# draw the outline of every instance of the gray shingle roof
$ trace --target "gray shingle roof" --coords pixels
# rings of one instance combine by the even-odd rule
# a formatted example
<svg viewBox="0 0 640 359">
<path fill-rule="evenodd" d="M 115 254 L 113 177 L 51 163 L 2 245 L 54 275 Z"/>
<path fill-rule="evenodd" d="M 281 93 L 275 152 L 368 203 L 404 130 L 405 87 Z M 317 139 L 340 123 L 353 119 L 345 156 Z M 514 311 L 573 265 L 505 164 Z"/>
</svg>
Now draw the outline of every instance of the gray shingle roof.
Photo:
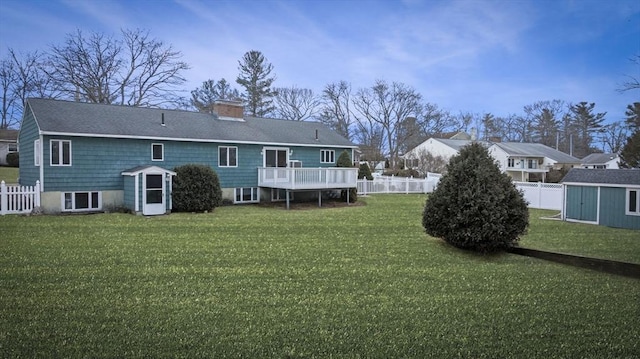
<svg viewBox="0 0 640 359">
<path fill-rule="evenodd" d="M 546 157 L 554 160 L 559 163 L 574 163 L 579 164 L 580 160 L 577 158 L 542 144 L 536 143 L 503 142 L 499 142 L 494 144 L 506 152 L 509 156 L 533 156 Z"/>
<path fill-rule="evenodd" d="M 614 153 L 594 153 L 585 157 L 581 160 L 581 164 L 586 165 L 595 165 L 604 164 L 618 157 L 618 155 Z"/>
<path fill-rule="evenodd" d="M 566 183 L 579 183 L 602 184 L 635 185 L 640 185 L 640 169 L 589 169 L 573 168 L 564 177 L 561 182 Z"/>
<path fill-rule="evenodd" d="M 353 143 L 322 124 L 317 122 L 293 121 L 248 117 L 241 121 L 218 120 L 214 115 L 187 111 L 86 103 L 45 99 L 28 99 L 28 105 L 32 110 L 41 131 L 46 134 L 65 134 L 82 136 L 142 138 L 212 142 L 306 145 L 313 146 L 357 147 Z M 164 113 L 164 127 L 160 124 Z M 316 130 L 318 135 L 316 141 Z"/>
</svg>

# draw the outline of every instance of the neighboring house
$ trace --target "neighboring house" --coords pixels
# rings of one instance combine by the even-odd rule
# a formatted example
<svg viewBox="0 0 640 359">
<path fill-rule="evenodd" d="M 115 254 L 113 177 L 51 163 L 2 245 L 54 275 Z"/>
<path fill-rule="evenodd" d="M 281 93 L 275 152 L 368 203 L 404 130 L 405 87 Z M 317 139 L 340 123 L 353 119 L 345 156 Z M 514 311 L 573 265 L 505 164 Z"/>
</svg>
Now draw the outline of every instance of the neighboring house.
<svg viewBox="0 0 640 359">
<path fill-rule="evenodd" d="M 19 131 L 17 130 L 0 129 L 0 165 L 8 165 L 6 158 L 7 154 L 14 152 L 18 152 L 18 135 Z"/>
<path fill-rule="evenodd" d="M 545 182 L 546 175 L 551 169 L 558 170 L 567 170 L 580 166 L 580 160 L 574 157 L 542 144 L 534 143 L 506 142 L 498 142 L 492 144 L 489 148 L 489 152 L 497 161 L 502 172 L 509 174 L 515 181 L 540 181 Z"/>
<path fill-rule="evenodd" d="M 453 139 L 429 138 L 429 139 L 412 149 L 402 156 L 405 161 L 405 166 L 411 169 L 420 169 L 420 160 L 427 153 L 431 154 L 434 157 L 441 157 L 447 164 L 450 158 L 458 154 L 461 148 L 473 142 L 475 142 L 469 139 Z M 459 133 L 454 136 L 456 138 L 468 137 L 463 134 Z M 483 144 L 488 147 L 491 143 L 484 141 L 476 141 Z"/>
<path fill-rule="evenodd" d="M 244 117 L 242 106 L 235 103 L 218 101 L 215 108 L 217 115 L 185 111 L 84 103 L 44 99 L 29 99 L 26 104 L 19 139 L 21 151 L 20 162 L 20 185 L 33 185 L 40 180 L 42 191 L 41 202 L 44 212 L 98 211 L 125 207 L 134 212 L 146 215 L 161 214 L 171 211 L 171 190 L 175 167 L 187 164 L 203 164 L 211 167 L 218 175 L 225 199 L 237 203 L 253 203 L 264 201 L 289 199 L 292 191 L 313 191 L 319 195 L 322 190 L 356 187 L 357 168 L 335 168 L 338 157 L 345 149 L 353 159 L 357 146 L 320 123 Z"/>
<path fill-rule="evenodd" d="M 593 153 L 583 158 L 580 165 L 582 168 L 593 169 L 618 169 L 619 158 L 618 154 L 612 153 Z"/>
<path fill-rule="evenodd" d="M 403 157 L 408 168 L 420 169 L 420 161 L 427 152 L 435 157 L 440 157 L 448 163 L 451 157 L 458 154 L 461 148 L 473 142 L 477 142 L 487 147 L 490 154 L 498 163 L 501 171 L 507 173 L 516 181 L 544 180 L 548 172 L 552 169 L 569 169 L 580 165 L 580 160 L 545 145 L 533 143 L 476 141 L 469 139 L 447 139 L 431 138 L 406 153 Z M 465 136 L 457 134 L 455 138 L 460 138 Z"/>
<path fill-rule="evenodd" d="M 634 169 L 588 169 L 574 168 L 563 178 L 562 182 L 565 187 L 563 218 L 568 221 L 582 222 L 620 228 L 635 229 L 640 229 L 640 170 Z"/>
</svg>

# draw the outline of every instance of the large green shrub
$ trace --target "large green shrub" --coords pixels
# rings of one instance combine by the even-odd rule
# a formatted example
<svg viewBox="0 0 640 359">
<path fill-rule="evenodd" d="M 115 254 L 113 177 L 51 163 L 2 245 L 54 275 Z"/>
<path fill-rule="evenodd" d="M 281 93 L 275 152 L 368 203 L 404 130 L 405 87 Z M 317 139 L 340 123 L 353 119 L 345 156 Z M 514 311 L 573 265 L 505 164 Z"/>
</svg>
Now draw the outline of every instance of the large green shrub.
<svg viewBox="0 0 640 359">
<path fill-rule="evenodd" d="M 451 159 L 447 167 L 447 173 L 441 178 L 436 190 L 428 197 L 423 214 L 423 226 L 429 235 L 440 238 L 456 247 L 485 253 L 503 250 L 516 245 L 520 235 L 524 233 L 528 225 L 528 209 L 522 193 L 518 191 L 507 174 L 501 173 L 497 165 L 490 156 L 486 148 L 478 143 L 473 143 L 461 149 L 459 154 Z"/>
<path fill-rule="evenodd" d="M 173 206 L 176 211 L 191 212 L 198 212 L 209 211 L 221 205 L 222 201 L 222 192 L 217 174 L 210 167 L 203 165 L 189 164 L 175 168 L 176 175 L 174 179 L 172 196 Z"/>
<path fill-rule="evenodd" d="M 348 151 L 344 150 L 338 158 L 336 165 L 338 167 L 353 167 L 353 163 L 350 156 Z M 347 200 L 347 193 L 349 194 L 348 199 L 350 203 L 357 201 L 357 188 L 351 188 L 348 190 L 341 190 L 341 199 L 346 202 Z"/>
<path fill-rule="evenodd" d="M 358 179 L 362 179 L 373 180 L 373 178 L 369 165 L 366 163 L 361 163 L 359 167 L 358 175 Z"/>
<path fill-rule="evenodd" d="M 19 153 L 17 152 L 11 152 L 6 155 L 6 161 L 8 166 L 13 167 L 19 167 Z"/>
</svg>

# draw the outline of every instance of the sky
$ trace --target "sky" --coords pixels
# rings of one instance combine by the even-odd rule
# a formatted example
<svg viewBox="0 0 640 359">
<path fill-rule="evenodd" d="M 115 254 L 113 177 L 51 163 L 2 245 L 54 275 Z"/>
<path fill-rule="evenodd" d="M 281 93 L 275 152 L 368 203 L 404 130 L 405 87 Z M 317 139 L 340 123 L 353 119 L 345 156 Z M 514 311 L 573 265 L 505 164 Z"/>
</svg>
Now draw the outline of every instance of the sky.
<svg viewBox="0 0 640 359">
<path fill-rule="evenodd" d="M 538 101 L 559 99 L 569 103 L 595 102 L 595 112 L 607 112 L 606 122 L 623 121 L 626 105 L 640 101 L 640 90 L 620 92 L 621 84 L 630 76 L 640 80 L 640 64 L 630 60 L 640 54 L 640 0 L 396 0 L 379 1 L 357 0 L 230 0 L 0 0 L 0 58 L 6 58 L 9 48 L 20 53 L 49 50 L 51 46 L 62 44 L 67 35 L 78 30 L 118 36 L 121 29 L 142 29 L 179 51 L 191 68 L 186 73 L 185 96 L 208 79 L 225 79 L 234 84 L 238 73 L 238 62 L 247 51 L 259 50 L 274 67 L 275 87 L 309 88 L 318 94 L 329 82 L 348 81 L 354 90 L 372 86 L 377 79 L 403 83 L 414 88 L 426 101 L 454 114 L 465 112 L 503 116 L 523 113 L 523 107 Z"/>
</svg>

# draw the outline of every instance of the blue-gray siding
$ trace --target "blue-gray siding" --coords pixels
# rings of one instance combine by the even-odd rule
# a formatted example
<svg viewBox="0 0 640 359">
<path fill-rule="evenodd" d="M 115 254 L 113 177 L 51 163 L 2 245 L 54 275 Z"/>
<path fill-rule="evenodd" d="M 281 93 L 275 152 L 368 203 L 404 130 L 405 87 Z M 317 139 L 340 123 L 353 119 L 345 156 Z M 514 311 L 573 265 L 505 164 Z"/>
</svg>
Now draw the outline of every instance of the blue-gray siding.
<svg viewBox="0 0 640 359">
<path fill-rule="evenodd" d="M 34 163 L 34 143 L 39 137 L 38 128 L 32 113 L 27 106 L 24 112 L 25 115 L 23 119 L 19 135 L 19 146 L 20 151 L 19 162 L 19 181 L 20 185 L 33 186 L 39 179 L 39 167 L 36 167 Z"/>
<path fill-rule="evenodd" d="M 600 225 L 619 228 L 636 229 L 640 229 L 640 216 L 626 215 L 626 188 L 621 187 L 591 186 L 567 185 L 566 219 L 570 219 L 596 222 Z M 599 192 L 599 219 L 598 216 L 598 190 Z"/>
<path fill-rule="evenodd" d="M 262 145 L 228 143 L 228 144 L 169 141 L 159 141 L 139 139 L 122 139 L 58 136 L 44 136 L 43 163 L 45 167 L 44 184 L 44 191 L 123 190 L 124 184 L 123 171 L 139 166 L 153 165 L 171 170 L 178 166 L 191 163 L 211 166 L 218 175 L 222 188 L 247 187 L 257 187 L 257 168 L 263 166 Z M 72 166 L 50 166 L 50 144 L 51 140 L 71 140 Z M 333 167 L 336 163 L 326 164 L 320 163 L 320 148 L 304 147 L 288 147 L 293 152 L 289 160 L 301 160 L 304 167 Z M 218 167 L 218 146 L 236 146 L 238 150 L 238 167 Z M 164 144 L 164 161 L 152 161 L 151 147 L 155 143 Z M 335 149 L 337 158 L 344 149 Z"/>
</svg>

